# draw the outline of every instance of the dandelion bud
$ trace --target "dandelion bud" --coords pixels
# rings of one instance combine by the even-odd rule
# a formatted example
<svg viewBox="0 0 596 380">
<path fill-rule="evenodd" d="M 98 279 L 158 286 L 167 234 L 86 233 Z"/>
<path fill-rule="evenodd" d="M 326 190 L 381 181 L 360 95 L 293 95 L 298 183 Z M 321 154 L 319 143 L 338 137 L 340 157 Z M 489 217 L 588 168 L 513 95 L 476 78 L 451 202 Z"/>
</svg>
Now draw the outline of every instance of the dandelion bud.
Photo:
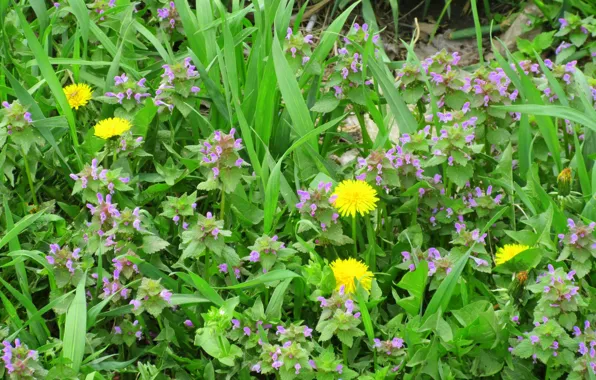
<svg viewBox="0 0 596 380">
<path fill-rule="evenodd" d="M 565 196 L 569 195 L 571 187 L 572 177 L 572 172 L 570 168 L 566 168 L 561 171 L 557 178 L 557 182 L 559 195 L 564 196 Z"/>
</svg>

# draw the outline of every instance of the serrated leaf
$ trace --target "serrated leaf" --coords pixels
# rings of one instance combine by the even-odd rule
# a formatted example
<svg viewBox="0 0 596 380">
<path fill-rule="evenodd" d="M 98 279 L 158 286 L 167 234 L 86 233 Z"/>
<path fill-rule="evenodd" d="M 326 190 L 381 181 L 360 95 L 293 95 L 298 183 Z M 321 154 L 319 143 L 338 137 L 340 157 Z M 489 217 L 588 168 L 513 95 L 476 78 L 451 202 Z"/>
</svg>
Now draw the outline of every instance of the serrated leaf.
<svg viewBox="0 0 596 380">
<path fill-rule="evenodd" d="M 142 247 L 145 253 L 150 254 L 160 251 L 170 245 L 168 242 L 155 235 L 149 235 L 143 237 L 143 245 Z"/>
</svg>

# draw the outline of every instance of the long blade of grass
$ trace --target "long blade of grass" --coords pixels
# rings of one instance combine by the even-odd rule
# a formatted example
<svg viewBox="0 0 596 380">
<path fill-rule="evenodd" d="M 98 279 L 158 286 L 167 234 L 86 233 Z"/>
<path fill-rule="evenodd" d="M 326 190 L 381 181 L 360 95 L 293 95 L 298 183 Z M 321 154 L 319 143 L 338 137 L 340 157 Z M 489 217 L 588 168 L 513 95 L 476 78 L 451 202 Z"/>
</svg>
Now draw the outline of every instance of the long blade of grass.
<svg viewBox="0 0 596 380">
<path fill-rule="evenodd" d="M 313 136 L 317 135 L 334 126 L 342 120 L 344 119 L 345 115 L 343 115 L 311 131 L 299 139 L 289 148 L 286 151 L 278 161 L 272 171 L 267 181 L 265 194 L 264 217 L 264 229 L 265 233 L 271 232 L 273 228 L 273 223 L 276 207 L 277 209 L 280 188 L 281 166 L 285 157 L 304 143 Z"/>
<path fill-rule="evenodd" d="M 278 269 L 266 273 L 252 280 L 245 281 L 245 282 L 230 286 L 215 288 L 218 289 L 243 289 L 252 287 L 268 283 L 294 278 L 301 278 L 302 276 L 296 273 L 289 270 L 284 270 Z"/>
<path fill-rule="evenodd" d="M 12 333 L 7 339 L 11 341 L 18 337 L 21 330 L 33 323 L 35 323 L 46 313 L 52 309 L 57 305 L 63 302 L 75 292 L 75 290 L 72 290 L 56 298 L 40 309 L 35 313 L 30 316 L 28 320 L 24 322 L 22 326 L 17 330 Z"/>
<path fill-rule="evenodd" d="M 481 26 L 477 6 L 477 0 L 471 0 L 471 6 L 472 10 L 475 29 L 479 59 L 481 65 L 484 65 L 483 49 L 482 34 Z"/>
<path fill-rule="evenodd" d="M 299 136 L 303 136 L 314 129 L 314 125 L 310 115 L 309 110 L 305 102 L 294 74 L 290 68 L 279 43 L 279 38 L 275 37 L 273 43 L 272 52 L 275 71 L 278 81 L 279 88 L 293 123 L 293 125 Z M 313 138 L 307 141 L 307 145 L 311 146 L 315 151 L 317 148 L 317 141 Z"/>
<path fill-rule="evenodd" d="M 12 225 L 12 215 L 9 208 L 6 199 L 3 202 L 6 221 L 7 223 L 7 231 L 5 235 L 0 240 L 0 249 L 18 236 L 22 232 L 26 229 L 44 214 L 47 210 L 49 209 L 45 208 L 34 214 L 30 214 L 24 217 L 16 223 L 17 224 Z"/>
<path fill-rule="evenodd" d="M 38 314 L 38 310 L 33 303 L 30 298 L 26 296 L 20 292 L 7 282 L 4 279 L 0 278 L 0 282 L 19 302 L 27 311 L 29 319 L 33 320 L 32 321 L 32 330 L 38 340 L 39 344 L 44 344 L 47 340 L 50 333 L 48 328 L 44 319 L 40 317 L 34 317 Z"/>
<path fill-rule="evenodd" d="M 90 24 L 92 24 L 89 15 L 89 11 L 84 1 L 85 0 L 69 0 L 69 4 L 72 9 L 72 12 L 75 16 L 78 22 L 77 26 L 80 30 L 83 41 L 83 57 L 87 57 L 86 51 L 87 51 L 89 36 Z"/>
<path fill-rule="evenodd" d="M 580 143 L 575 130 L 573 134 L 574 139 L 575 153 L 574 157 L 575 163 L 577 170 L 580 184 L 584 198 L 588 198 L 593 194 L 592 191 L 591 182 L 584 159 L 582 152 L 582 146 Z"/>
<path fill-rule="evenodd" d="M 416 132 L 419 126 L 396 88 L 395 87 L 395 81 L 386 66 L 381 64 L 378 60 L 373 57 L 369 57 L 369 67 L 376 81 L 383 91 L 383 95 L 386 99 L 390 109 L 397 123 L 400 133 L 405 133 L 412 134 Z"/>
<path fill-rule="evenodd" d="M 596 120 L 592 119 L 586 114 L 572 108 L 563 106 L 531 104 L 526 104 L 524 105 L 512 105 L 494 106 L 495 109 L 513 112 L 517 112 L 536 115 L 549 116 L 569 120 L 585 126 L 596 132 Z"/>
<path fill-rule="evenodd" d="M 134 28 L 148 40 L 153 45 L 164 61 L 165 62 L 169 62 L 173 60 L 168 53 L 163 47 L 159 40 L 144 26 L 134 19 L 133 24 Z"/>
<path fill-rule="evenodd" d="M 49 279 L 50 287 L 52 290 L 56 289 L 56 283 L 53 268 L 48 262 L 45 258 L 43 252 L 32 250 L 34 251 L 22 250 L 18 250 L 12 251 L 9 254 L 10 257 L 15 257 L 15 260 L 20 260 L 23 258 L 28 258 L 36 262 L 46 269 L 47 274 Z M 10 262 L 2 266 L 3 267 L 7 266 L 13 262 Z"/>
<path fill-rule="evenodd" d="M 74 299 L 70 305 L 66 314 L 63 344 L 62 357 L 70 360 L 70 367 L 77 373 L 78 373 L 84 354 L 86 335 L 86 329 L 87 307 L 85 297 L 85 286 L 86 276 L 83 276 L 77 286 Z"/>
<path fill-rule="evenodd" d="M 29 47 L 33 53 L 38 63 L 40 70 L 50 89 L 57 103 L 57 108 L 60 114 L 65 116 L 68 121 L 70 129 L 73 147 L 80 160 L 79 148 L 79 144 L 74 116 L 59 80 L 51 65 L 45 52 L 36 37 L 21 10 L 17 8 L 17 14 L 23 30 L 28 42 Z"/>
<path fill-rule="evenodd" d="M 289 278 L 280 283 L 275 289 L 268 304 L 266 309 L 265 314 L 268 320 L 281 320 L 281 308 L 282 310 L 284 296 L 289 285 L 292 280 L 293 279 Z"/>
<path fill-rule="evenodd" d="M 175 274 L 186 283 L 191 286 L 198 290 L 200 294 L 213 303 L 218 306 L 221 306 L 224 302 L 223 298 L 219 294 L 219 293 L 212 288 L 205 280 L 196 274 L 191 272 L 187 273 L 177 272 Z"/>
<path fill-rule="evenodd" d="M 336 18 L 327 28 L 323 33 L 317 47 L 314 50 L 310 60 L 304 68 L 303 72 L 304 72 L 300 79 L 300 88 L 303 88 L 307 81 L 312 77 L 311 72 L 311 66 L 315 64 L 322 64 L 327 58 L 337 40 L 340 33 L 347 19 L 353 10 L 361 1 L 356 1 Z"/>
</svg>

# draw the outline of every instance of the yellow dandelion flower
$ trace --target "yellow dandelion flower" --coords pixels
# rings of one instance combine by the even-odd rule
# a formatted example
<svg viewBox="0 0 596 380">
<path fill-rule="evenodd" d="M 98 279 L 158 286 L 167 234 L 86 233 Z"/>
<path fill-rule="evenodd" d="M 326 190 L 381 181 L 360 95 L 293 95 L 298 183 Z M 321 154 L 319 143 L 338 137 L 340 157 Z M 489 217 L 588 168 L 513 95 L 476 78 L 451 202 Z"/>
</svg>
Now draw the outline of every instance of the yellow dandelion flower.
<svg viewBox="0 0 596 380">
<path fill-rule="evenodd" d="M 108 139 L 115 136 L 119 136 L 123 133 L 131 129 L 132 126 L 129 120 L 117 117 L 102 120 L 95 125 L 95 136 L 99 137 L 103 139 Z"/>
<path fill-rule="evenodd" d="M 376 204 L 378 200 L 376 190 L 366 182 L 358 180 L 344 180 L 336 188 L 332 197 L 335 198 L 334 205 L 342 216 L 350 216 L 354 217 L 357 213 L 364 215 L 372 211 L 376 208 Z"/>
<path fill-rule="evenodd" d="M 371 289 L 374 274 L 370 272 L 368 266 L 362 262 L 353 258 L 349 258 L 345 260 L 338 259 L 331 263 L 330 266 L 333 272 L 336 282 L 336 290 L 338 290 L 344 285 L 344 291 L 349 294 L 355 292 L 356 288 L 354 279 L 357 279 L 361 286 L 368 291 Z"/>
<path fill-rule="evenodd" d="M 502 247 L 498 249 L 495 258 L 495 263 L 498 265 L 502 264 L 510 260 L 522 252 L 530 248 L 529 246 L 517 244 L 507 244 Z"/>
<path fill-rule="evenodd" d="M 92 90 L 90 86 L 86 84 L 73 84 L 68 86 L 63 89 L 69 103 L 70 107 L 78 110 L 79 107 L 87 105 L 87 104 L 92 97 Z"/>
</svg>

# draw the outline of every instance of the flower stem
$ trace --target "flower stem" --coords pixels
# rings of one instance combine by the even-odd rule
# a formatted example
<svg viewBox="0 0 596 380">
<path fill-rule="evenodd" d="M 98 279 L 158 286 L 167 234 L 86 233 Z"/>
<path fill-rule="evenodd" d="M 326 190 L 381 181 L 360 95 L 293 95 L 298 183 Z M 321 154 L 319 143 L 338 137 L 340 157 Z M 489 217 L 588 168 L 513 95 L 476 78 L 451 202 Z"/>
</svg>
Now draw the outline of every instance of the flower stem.
<svg viewBox="0 0 596 380">
<path fill-rule="evenodd" d="M 220 209 L 220 219 L 223 220 L 224 220 L 225 210 L 225 192 L 222 188 L 221 196 Z M 225 226 L 225 223 L 224 224 Z"/>
<path fill-rule="evenodd" d="M 209 270 L 211 263 L 210 264 L 211 258 L 211 257 L 209 249 L 208 248 L 205 252 L 205 260 L 204 277 L 205 281 L 209 281 Z"/>
<path fill-rule="evenodd" d="M 352 219 L 352 238 L 354 242 L 354 255 L 357 256 L 358 252 L 357 246 L 357 242 L 356 223 L 356 215 L 354 215 Z"/>
<path fill-rule="evenodd" d="M 33 202 L 35 206 L 38 206 L 38 202 L 35 189 L 34 187 L 31 173 L 27 157 L 24 151 L 25 150 L 21 150 L 24 163 L 25 169 L 26 174 L 30 189 L 32 194 Z"/>
<path fill-rule="evenodd" d="M 344 343 L 342 341 L 342 343 L 343 361 L 345 366 L 349 365 L 348 364 L 348 346 Z"/>
<path fill-rule="evenodd" d="M 117 143 L 114 143 L 113 152 L 113 160 L 112 165 L 114 165 L 115 164 L 117 160 L 117 156 L 118 148 L 116 144 Z"/>
</svg>

